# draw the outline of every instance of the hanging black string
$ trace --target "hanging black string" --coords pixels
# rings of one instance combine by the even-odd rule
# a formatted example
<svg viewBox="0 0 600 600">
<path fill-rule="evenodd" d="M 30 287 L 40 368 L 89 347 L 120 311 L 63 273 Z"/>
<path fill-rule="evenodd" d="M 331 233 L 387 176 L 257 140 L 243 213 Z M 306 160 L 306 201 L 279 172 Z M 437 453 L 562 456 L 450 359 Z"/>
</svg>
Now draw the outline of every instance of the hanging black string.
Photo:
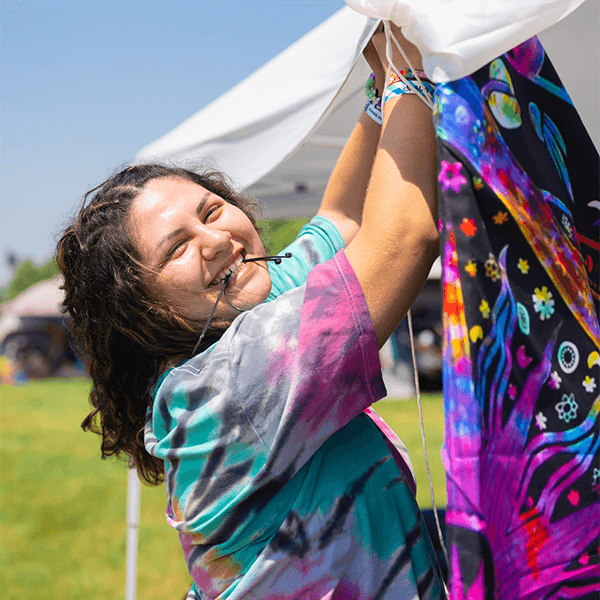
<svg viewBox="0 0 600 600">
<path fill-rule="evenodd" d="M 231 276 L 231 272 L 225 276 L 222 286 L 216 301 L 207 320 L 200 336 L 193 350 L 192 355 L 196 355 L 195 354 L 206 332 L 218 305 L 220 298 L 224 294 L 225 288 Z"/>
<path fill-rule="evenodd" d="M 192 355 L 195 355 L 198 348 L 204 336 L 213 317 L 221 297 L 223 296 L 230 307 L 239 312 L 245 312 L 246 309 L 240 309 L 234 306 L 229 300 L 225 294 L 225 289 L 228 283 L 232 273 L 228 273 L 224 278 L 221 289 L 200 336 L 193 350 Z M 248 259 L 244 258 L 242 262 L 253 262 L 261 260 L 275 262 L 276 264 L 280 264 L 283 258 L 291 258 L 292 256 L 290 252 L 279 256 L 269 256 L 250 258 Z"/>
</svg>

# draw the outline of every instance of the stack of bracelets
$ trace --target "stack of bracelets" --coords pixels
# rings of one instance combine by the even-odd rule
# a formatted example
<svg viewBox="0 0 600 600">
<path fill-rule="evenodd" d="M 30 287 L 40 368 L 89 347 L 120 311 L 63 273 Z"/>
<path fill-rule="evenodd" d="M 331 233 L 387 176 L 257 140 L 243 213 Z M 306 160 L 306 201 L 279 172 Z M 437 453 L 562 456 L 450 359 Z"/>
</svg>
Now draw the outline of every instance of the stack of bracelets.
<svg viewBox="0 0 600 600">
<path fill-rule="evenodd" d="M 424 72 L 420 70 L 402 69 L 399 75 L 393 71 L 388 75 L 387 84 L 383 97 L 383 104 L 382 99 L 375 87 L 375 77 L 373 73 L 369 76 L 365 87 L 365 91 L 368 99 L 364 109 L 367 114 L 377 123 L 381 125 L 383 121 L 382 116 L 382 106 L 390 99 L 403 94 L 413 94 L 426 95 L 427 91 L 432 96 L 434 91 L 434 84 L 429 80 Z M 410 84 L 406 83 L 402 78 L 410 81 Z M 420 78 L 421 84 L 418 80 L 416 74 Z"/>
</svg>

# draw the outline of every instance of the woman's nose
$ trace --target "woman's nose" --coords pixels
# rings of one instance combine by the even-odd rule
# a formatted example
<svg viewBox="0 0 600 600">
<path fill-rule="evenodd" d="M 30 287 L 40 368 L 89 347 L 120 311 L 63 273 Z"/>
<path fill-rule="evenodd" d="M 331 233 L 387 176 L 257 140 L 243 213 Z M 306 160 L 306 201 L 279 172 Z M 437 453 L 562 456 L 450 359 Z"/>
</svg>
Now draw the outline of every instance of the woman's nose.
<svg viewBox="0 0 600 600">
<path fill-rule="evenodd" d="M 212 260 L 221 252 L 229 248 L 231 241 L 231 236 L 229 232 L 217 229 L 211 227 L 203 226 L 200 243 L 201 243 L 201 251 L 202 257 L 206 260 Z"/>
</svg>

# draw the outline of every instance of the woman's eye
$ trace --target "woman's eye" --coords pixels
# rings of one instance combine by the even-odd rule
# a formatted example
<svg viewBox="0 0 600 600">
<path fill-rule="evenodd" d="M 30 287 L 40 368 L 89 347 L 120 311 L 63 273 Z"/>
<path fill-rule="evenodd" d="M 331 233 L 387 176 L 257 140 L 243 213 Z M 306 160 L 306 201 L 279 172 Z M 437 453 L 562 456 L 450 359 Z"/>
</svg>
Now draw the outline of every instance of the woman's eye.
<svg viewBox="0 0 600 600">
<path fill-rule="evenodd" d="M 166 260 L 173 258 L 181 254 L 181 252 L 185 243 L 185 241 L 179 241 L 170 248 L 166 256 Z"/>
<path fill-rule="evenodd" d="M 220 206 L 218 205 L 214 205 L 207 210 L 204 216 L 204 222 L 210 221 L 211 217 L 217 216 L 214 214 L 219 210 Z"/>
</svg>

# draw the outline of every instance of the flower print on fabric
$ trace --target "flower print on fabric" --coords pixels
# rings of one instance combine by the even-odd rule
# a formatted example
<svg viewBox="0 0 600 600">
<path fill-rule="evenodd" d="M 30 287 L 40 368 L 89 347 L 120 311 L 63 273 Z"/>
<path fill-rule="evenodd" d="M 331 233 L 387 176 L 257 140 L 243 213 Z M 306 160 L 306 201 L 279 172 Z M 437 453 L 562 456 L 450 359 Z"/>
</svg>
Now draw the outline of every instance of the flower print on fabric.
<svg viewBox="0 0 600 600">
<path fill-rule="evenodd" d="M 500 277 L 499 267 L 497 262 L 493 254 L 489 252 L 489 256 L 484 264 L 486 272 L 486 277 L 490 278 L 495 283 Z"/>
<path fill-rule="evenodd" d="M 600 345 L 600 331 L 597 314 L 592 297 L 590 278 L 579 249 L 574 244 L 565 244 L 565 232 L 549 205 L 549 196 L 558 194 L 560 190 L 553 190 L 553 195 L 537 186 L 523 164 L 515 158 L 526 146 L 520 133 L 523 128 L 513 132 L 519 141 L 509 145 L 496 128 L 493 138 L 487 137 L 487 129 L 495 127 L 495 122 L 485 102 L 481 103 L 480 89 L 471 77 L 436 87 L 436 105 L 440 105 L 434 113 L 434 126 L 438 138 L 465 157 L 465 162 L 471 166 L 485 182 L 484 188 L 497 197 L 508 211 L 526 239 L 528 246 L 543 268 L 574 317 L 590 338 Z M 591 193 L 597 193 L 597 159 L 592 154 L 589 161 L 579 165 L 573 160 L 571 166 L 579 170 L 579 176 L 586 184 L 580 183 Z M 573 113 L 569 134 L 570 141 L 581 147 L 579 136 L 587 141 L 587 148 L 598 157 L 589 135 L 582 127 L 577 115 Z M 525 155 L 544 172 L 555 169 L 549 154 L 544 150 L 542 154 Z M 468 114 L 463 123 L 457 123 L 452 117 L 459 108 Z M 585 235 L 585 223 L 576 222 L 575 227 L 580 237 Z M 596 242 L 592 242 L 588 252 L 597 255 Z M 589 240 L 597 239 L 597 231 L 586 234 Z M 563 88 L 553 85 L 556 89 L 568 96 Z M 555 116 L 568 122 L 570 117 Z M 482 139 L 475 137 L 480 132 Z M 577 129 L 577 137 L 572 136 Z"/>
<path fill-rule="evenodd" d="M 548 381 L 548 386 L 556 390 L 560 388 L 560 384 L 562 383 L 562 379 L 556 370 L 552 372 Z"/>
<path fill-rule="evenodd" d="M 457 194 L 460 190 L 461 186 L 467 183 L 467 180 L 462 173 L 462 163 L 458 162 L 452 163 L 445 161 L 441 161 L 441 170 L 439 176 L 439 180 L 442 187 L 442 191 L 446 191 L 451 188 Z"/>
<path fill-rule="evenodd" d="M 586 392 L 591 393 L 595 391 L 596 385 L 595 378 L 588 375 L 587 375 L 583 381 L 582 384 L 586 391 Z"/>
<path fill-rule="evenodd" d="M 508 220 L 508 213 L 504 211 L 498 211 L 498 212 L 493 218 L 494 223 L 498 225 L 502 225 L 504 223 Z"/>
<path fill-rule="evenodd" d="M 485 319 L 489 318 L 490 314 L 490 307 L 488 302 L 484 299 L 482 299 L 480 305 L 479 304 L 479 309 L 482 315 Z"/>
<path fill-rule="evenodd" d="M 532 298 L 534 303 L 534 310 L 540 315 L 540 319 L 543 320 L 549 319 L 554 312 L 554 306 L 555 302 L 552 296 L 553 296 L 545 285 L 541 289 L 535 288 Z"/>
<path fill-rule="evenodd" d="M 530 268 L 527 259 L 520 258 L 518 262 L 518 268 L 521 272 L 521 273 L 525 275 L 528 274 Z"/>
<path fill-rule="evenodd" d="M 474 219 L 468 219 L 465 217 L 462 222 L 460 226 L 461 231 L 467 236 L 470 237 L 474 236 L 477 231 L 477 228 Z"/>
<path fill-rule="evenodd" d="M 475 262 L 471 261 L 469 261 L 465 267 L 465 271 L 467 272 L 469 276 L 474 277 L 476 277 L 477 273 L 477 266 Z"/>
<path fill-rule="evenodd" d="M 545 430 L 546 428 L 547 419 L 543 414 L 542 412 L 538 412 L 535 417 L 536 422 L 536 426 L 541 430 Z"/>
<path fill-rule="evenodd" d="M 563 393 L 562 400 L 556 404 L 555 408 L 558 414 L 559 419 L 563 420 L 567 423 L 576 418 L 577 416 L 578 403 L 575 400 L 574 394 L 573 393 L 569 395 Z"/>
<path fill-rule="evenodd" d="M 567 497 L 568 501 L 572 504 L 570 505 L 576 506 L 578 505 L 580 500 L 580 496 L 578 492 L 575 490 L 571 490 Z"/>
</svg>

